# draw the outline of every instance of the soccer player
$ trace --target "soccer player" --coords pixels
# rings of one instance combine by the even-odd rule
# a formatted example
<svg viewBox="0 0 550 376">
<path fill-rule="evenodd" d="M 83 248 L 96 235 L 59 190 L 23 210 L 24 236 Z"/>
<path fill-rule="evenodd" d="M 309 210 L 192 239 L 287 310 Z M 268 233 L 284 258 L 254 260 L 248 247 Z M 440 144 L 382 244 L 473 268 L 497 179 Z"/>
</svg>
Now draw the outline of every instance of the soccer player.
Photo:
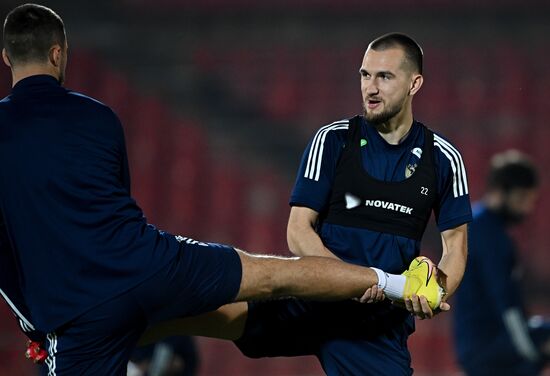
<svg viewBox="0 0 550 376">
<path fill-rule="evenodd" d="M 292 207 L 288 225 L 288 239 L 290 250 L 300 256 L 320 256 L 401 273 L 420 252 L 420 242 L 428 220 L 433 210 L 441 234 L 443 251 L 438 277 L 449 297 L 456 290 L 464 273 L 467 251 L 467 223 L 472 220 L 465 167 L 459 151 L 446 139 L 413 118 L 412 100 L 422 86 L 422 50 L 414 40 L 404 34 L 392 33 L 376 38 L 367 48 L 360 70 L 363 110 L 362 115 L 332 123 L 321 128 L 313 137 L 304 154 L 290 202 Z M 336 303 L 319 302 L 294 299 L 252 302 L 226 306 L 212 314 L 208 336 L 233 339 L 242 352 L 249 357 L 317 355 L 327 375 L 411 375 L 407 338 L 415 330 L 412 313 L 421 318 L 432 318 L 434 313 L 426 304 L 425 296 L 410 296 L 403 307 L 390 303 L 376 286 L 372 286 L 359 300 L 375 304 L 363 304 L 352 300 Z M 147 342 L 164 333 L 201 334 L 191 330 L 202 325 L 187 320 L 166 323 L 147 333 L 143 340 Z M 444 299 L 437 310 L 451 309 Z M 218 320 L 226 323 L 222 329 L 216 324 Z"/>
<path fill-rule="evenodd" d="M 400 33 L 382 35 L 369 44 L 359 70 L 363 103 L 363 115 L 334 122 L 319 129 L 305 150 L 290 201 L 291 209 L 288 225 L 288 242 L 290 250 L 298 256 L 320 256 L 383 269 L 392 273 L 401 273 L 420 252 L 420 242 L 432 210 L 441 234 L 443 252 L 439 265 L 439 278 L 448 295 L 452 295 L 460 283 L 465 268 L 467 252 L 467 223 L 472 219 L 465 168 L 460 152 L 445 138 L 429 129 L 413 117 L 412 100 L 422 87 L 422 49 L 412 38 Z M 412 373 L 406 339 L 414 330 L 413 315 L 385 300 L 379 302 L 381 294 L 373 288 L 367 292 L 363 300 L 377 302 L 366 305 L 351 301 L 333 304 L 306 302 L 299 300 L 250 303 L 244 334 L 237 342 L 242 351 L 252 356 L 267 356 L 312 354 L 317 355 L 327 375 L 408 375 Z M 406 309 L 422 318 L 432 318 L 433 312 L 419 312 L 421 298 L 406 299 Z M 296 339 L 289 340 L 293 332 Z"/>
<path fill-rule="evenodd" d="M 163 232 L 148 224 L 140 209 L 130 195 L 128 166 L 123 132 L 117 116 L 104 104 L 63 87 L 68 48 L 63 20 L 51 9 L 35 4 L 26 4 L 16 8 L 7 15 L 4 25 L 2 58 L 12 71 L 13 86 L 11 94 L 0 102 L 0 293 L 12 309 L 22 328 L 30 338 L 47 341 L 48 357 L 43 372 L 49 375 L 124 375 L 131 351 L 147 325 L 177 317 L 200 314 L 230 302 L 278 296 L 294 296 L 330 300 L 359 297 L 371 286 L 378 284 L 397 299 L 423 290 L 426 280 L 425 266 L 420 265 L 407 276 L 388 275 L 377 269 L 361 267 L 321 257 L 309 257 L 288 259 L 251 255 L 224 245 L 201 242 Z M 429 306 L 423 305 L 419 310 L 428 312 Z"/>
<path fill-rule="evenodd" d="M 487 182 L 487 190 L 482 200 L 474 205 L 474 216 L 470 228 L 469 248 L 470 254 L 462 285 L 456 294 L 454 317 L 454 336 L 459 363 L 468 375 L 536 375 L 550 358 L 550 323 L 538 320 L 529 325 L 521 291 L 518 257 L 516 247 L 509 233 L 509 227 L 519 223 L 533 211 L 538 194 L 538 179 L 535 167 L 526 156 L 515 150 L 509 150 L 493 156 Z"/>
</svg>

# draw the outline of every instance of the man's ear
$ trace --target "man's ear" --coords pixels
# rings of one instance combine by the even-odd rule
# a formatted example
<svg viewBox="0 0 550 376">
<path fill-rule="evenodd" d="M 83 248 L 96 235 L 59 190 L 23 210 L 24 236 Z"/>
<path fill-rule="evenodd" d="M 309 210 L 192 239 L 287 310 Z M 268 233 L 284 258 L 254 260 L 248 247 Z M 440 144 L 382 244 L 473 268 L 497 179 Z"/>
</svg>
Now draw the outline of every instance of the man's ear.
<svg viewBox="0 0 550 376">
<path fill-rule="evenodd" d="M 421 87 L 423 83 L 423 76 L 419 74 L 415 75 L 413 77 L 409 91 L 409 95 L 413 95 L 416 94 Z"/>
<path fill-rule="evenodd" d="M 5 64 L 7 66 L 11 68 L 12 66 L 11 61 L 10 61 L 6 51 L 4 47 L 2 50 L 2 57 Z"/>
<path fill-rule="evenodd" d="M 61 46 L 60 46 L 56 44 L 50 48 L 49 55 L 49 61 L 53 66 L 58 67 L 60 66 L 62 59 L 62 54 L 63 52 Z"/>
</svg>

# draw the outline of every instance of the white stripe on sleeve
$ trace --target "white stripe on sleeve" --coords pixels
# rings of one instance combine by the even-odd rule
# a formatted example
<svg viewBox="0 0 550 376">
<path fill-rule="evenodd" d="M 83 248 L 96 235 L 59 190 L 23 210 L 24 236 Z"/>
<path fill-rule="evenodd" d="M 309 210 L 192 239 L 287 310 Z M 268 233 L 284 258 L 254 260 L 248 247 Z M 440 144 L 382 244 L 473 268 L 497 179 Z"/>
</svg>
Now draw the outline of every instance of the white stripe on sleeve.
<svg viewBox="0 0 550 376">
<path fill-rule="evenodd" d="M 27 328 L 28 327 L 31 330 L 35 330 L 34 326 L 30 323 L 30 321 L 25 318 L 23 314 L 19 311 L 15 305 L 1 289 L 0 288 L 0 293 L 12 310 L 19 320 L 23 322 Z M 23 327 L 21 328 L 25 331 Z"/>
<path fill-rule="evenodd" d="M 324 150 L 324 144 L 327 133 L 333 130 L 348 129 L 349 127 L 349 120 L 344 120 L 342 121 L 338 121 L 323 127 L 318 130 L 313 139 L 308 156 L 308 159 L 304 175 L 304 177 L 313 180 L 318 181 L 320 176 L 321 166 Z"/>
<path fill-rule="evenodd" d="M 539 355 L 535 346 L 530 337 L 526 323 L 518 308 L 513 307 L 506 310 L 503 314 L 503 319 L 504 323 L 518 352 L 525 358 L 533 362 L 538 360 Z"/>
<path fill-rule="evenodd" d="M 462 157 L 457 149 L 447 141 L 434 133 L 434 146 L 437 146 L 450 162 L 453 173 L 453 193 L 455 198 L 461 196 L 468 194 L 469 191 L 464 163 Z"/>
</svg>

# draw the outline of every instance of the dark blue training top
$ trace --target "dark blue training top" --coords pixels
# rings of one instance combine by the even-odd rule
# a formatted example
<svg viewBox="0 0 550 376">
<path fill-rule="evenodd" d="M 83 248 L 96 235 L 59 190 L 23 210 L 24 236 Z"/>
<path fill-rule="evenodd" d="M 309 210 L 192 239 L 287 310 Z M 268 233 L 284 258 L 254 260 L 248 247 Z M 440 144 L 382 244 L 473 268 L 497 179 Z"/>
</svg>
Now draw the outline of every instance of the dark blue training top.
<svg viewBox="0 0 550 376">
<path fill-rule="evenodd" d="M 376 267 L 391 273 L 400 273 L 406 270 L 413 258 L 419 254 L 421 242 L 405 237 L 358 228 L 332 224 L 324 222 L 319 230 L 320 236 L 325 246 L 343 260 L 357 264 Z M 319 129 L 305 150 L 290 201 L 291 205 L 308 207 L 322 214 L 326 211 L 334 181 L 336 167 L 347 139 L 349 120 L 343 120 L 328 125 Z M 471 212 L 466 175 L 462 158 L 457 149 L 448 141 L 434 132 L 433 150 L 438 186 L 438 197 L 434 210 L 440 231 L 454 228 L 471 220 Z M 412 175 L 420 160 L 424 143 L 424 132 L 419 123 L 415 122 L 406 138 L 398 145 L 390 145 L 380 136 L 375 128 L 363 119 L 362 126 L 362 154 L 363 166 L 370 176 L 378 180 L 395 182 L 403 180 Z"/>
<path fill-rule="evenodd" d="M 8 241 L 0 242 L 0 261 L 11 262 L 16 273 L 0 274 L 0 287 L 5 295 L 23 295 L 8 297 L 15 306 L 24 299 L 26 306 L 19 309 L 20 313 L 27 312 L 30 317 L 24 317 L 38 330 L 49 332 L 89 309 L 135 286 L 156 272 L 176 255 L 180 245 L 173 236 L 162 232 L 147 224 L 142 212 L 131 197 L 128 165 L 123 130 L 117 117 L 109 107 L 88 97 L 65 89 L 51 76 L 40 75 L 27 78 L 17 83 L 9 96 L 0 101 L 0 210 Z"/>
<path fill-rule="evenodd" d="M 479 202 L 474 207 L 474 218 L 469 228 L 469 253 L 466 270 L 460 286 L 454 295 L 455 303 L 453 307 L 454 326 L 456 350 L 460 360 L 483 360 L 487 353 L 503 351 L 487 345 L 507 333 L 503 318 L 504 312 L 510 308 L 518 308 L 521 313 L 524 307 L 521 298 L 521 290 L 517 272 L 516 249 L 513 240 L 507 232 L 503 219 L 496 213 L 490 210 Z M 511 337 L 507 336 L 508 340 L 508 347 L 515 352 Z"/>
</svg>

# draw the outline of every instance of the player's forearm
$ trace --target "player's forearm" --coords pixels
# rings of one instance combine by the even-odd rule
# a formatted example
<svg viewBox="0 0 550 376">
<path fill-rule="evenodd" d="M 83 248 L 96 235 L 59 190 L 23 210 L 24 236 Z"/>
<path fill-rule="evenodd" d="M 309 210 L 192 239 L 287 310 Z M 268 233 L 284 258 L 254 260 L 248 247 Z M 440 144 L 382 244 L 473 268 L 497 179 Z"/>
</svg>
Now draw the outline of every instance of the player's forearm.
<svg viewBox="0 0 550 376">
<path fill-rule="evenodd" d="M 444 287 L 448 297 L 450 297 L 456 290 L 459 286 L 463 276 L 465 269 L 466 262 L 465 258 L 460 255 L 456 254 L 450 254 L 446 256 L 443 256 L 438 266 L 438 268 L 442 274 L 441 278 L 443 286 Z"/>
<path fill-rule="evenodd" d="M 314 231 L 312 227 L 307 225 L 303 226 L 293 225 L 289 222 L 289 227 L 287 231 L 287 240 L 290 251 L 297 256 L 309 256 L 330 257 L 338 260 L 338 257 L 332 253 L 329 249 L 324 246 L 318 234 Z"/>
<path fill-rule="evenodd" d="M 289 218 L 287 229 L 287 240 L 290 251 L 298 256 L 310 256 L 329 257 L 338 259 L 330 250 L 326 248 L 321 239 L 315 230 L 319 214 L 315 210 L 304 207 L 292 207 Z"/>
<path fill-rule="evenodd" d="M 465 224 L 454 229 L 449 230 L 442 232 L 443 255 L 438 266 L 440 273 L 441 281 L 447 293 L 447 298 L 454 293 L 460 284 L 465 270 L 467 258 L 467 225 Z"/>
</svg>

